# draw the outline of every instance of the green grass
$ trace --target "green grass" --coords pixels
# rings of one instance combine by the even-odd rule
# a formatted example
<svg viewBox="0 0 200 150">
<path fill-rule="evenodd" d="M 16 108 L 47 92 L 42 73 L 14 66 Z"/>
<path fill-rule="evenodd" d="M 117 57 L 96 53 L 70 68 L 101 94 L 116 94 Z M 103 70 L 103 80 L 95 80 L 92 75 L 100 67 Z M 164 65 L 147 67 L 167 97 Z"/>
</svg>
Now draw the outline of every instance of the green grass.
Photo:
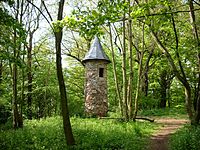
<svg viewBox="0 0 200 150">
<path fill-rule="evenodd" d="M 93 118 L 89 119 L 75 118 L 71 118 L 71 119 L 74 136 L 76 141 L 76 145 L 70 149 L 87 150 L 106 150 L 121 149 L 140 150 L 144 149 L 147 144 L 148 136 L 159 126 L 153 123 L 143 122 L 130 122 L 126 123 L 115 120 L 109 119 L 97 119 Z M 15 130 L 0 130 L 0 149 L 4 150 L 40 150 L 44 149 L 53 150 L 65 150 L 69 149 L 65 143 L 64 135 L 63 134 L 62 121 L 59 116 L 40 120 L 25 121 L 23 129 Z"/>
<path fill-rule="evenodd" d="M 185 126 L 185 127 L 181 129 L 173 135 L 171 136 L 170 143 L 170 150 L 200 150 L 200 126 L 190 126 L 189 125 Z"/>
<path fill-rule="evenodd" d="M 169 108 L 159 109 L 143 110 L 139 111 L 139 115 L 145 116 L 149 116 L 163 118 L 174 118 L 178 119 L 187 118 L 187 114 L 185 108 L 183 106 L 179 105 L 175 106 L 177 107 Z"/>
</svg>

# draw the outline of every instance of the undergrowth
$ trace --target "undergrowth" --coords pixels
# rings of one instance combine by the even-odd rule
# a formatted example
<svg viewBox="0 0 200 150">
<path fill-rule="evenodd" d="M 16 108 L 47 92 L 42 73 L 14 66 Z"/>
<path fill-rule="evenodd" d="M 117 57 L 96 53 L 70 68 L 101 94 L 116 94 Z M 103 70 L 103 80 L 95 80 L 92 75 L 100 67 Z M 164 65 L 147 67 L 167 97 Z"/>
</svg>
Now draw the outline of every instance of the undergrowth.
<svg viewBox="0 0 200 150">
<path fill-rule="evenodd" d="M 77 150 L 108 150 L 119 149 L 142 150 L 146 145 L 148 139 L 147 137 L 157 128 L 156 124 L 145 122 L 128 122 L 128 123 L 110 119 L 94 119 L 96 118 L 86 119 L 73 117 L 71 119 L 73 131 L 76 142 L 75 146 L 70 148 L 66 146 L 64 136 L 63 134 L 62 121 L 60 117 L 54 117 L 40 120 L 25 121 L 23 129 L 13 130 L 14 129 L 4 130 L 0 130 L 0 149 L 5 150 L 48 150 L 65 150 L 70 149 Z"/>
<path fill-rule="evenodd" d="M 185 127 L 181 129 L 173 135 L 172 136 L 170 140 L 170 150 L 200 150 L 200 126 L 185 126 Z"/>
<path fill-rule="evenodd" d="M 187 118 L 186 110 L 185 110 L 184 106 L 178 105 L 176 107 L 170 108 L 165 108 L 155 109 L 145 110 L 141 110 L 139 111 L 139 115 L 146 116 L 164 117 L 165 118 L 167 117 L 180 119 L 181 118 Z"/>
</svg>

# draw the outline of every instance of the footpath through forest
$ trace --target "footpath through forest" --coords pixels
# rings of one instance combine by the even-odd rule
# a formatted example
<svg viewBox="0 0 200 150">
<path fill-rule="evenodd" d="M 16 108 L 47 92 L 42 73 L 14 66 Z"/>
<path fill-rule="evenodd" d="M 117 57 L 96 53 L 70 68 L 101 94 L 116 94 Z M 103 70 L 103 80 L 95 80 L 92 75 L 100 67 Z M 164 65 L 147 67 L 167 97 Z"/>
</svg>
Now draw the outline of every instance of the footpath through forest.
<svg viewBox="0 0 200 150">
<path fill-rule="evenodd" d="M 150 141 L 149 150 L 168 150 L 168 146 L 169 136 L 177 131 L 177 129 L 183 127 L 183 125 L 187 123 L 188 121 L 189 120 L 181 119 L 165 118 L 161 118 L 163 119 L 156 119 L 155 122 L 158 123 L 163 124 L 163 127 L 160 129 L 155 133 L 151 136 Z"/>
</svg>

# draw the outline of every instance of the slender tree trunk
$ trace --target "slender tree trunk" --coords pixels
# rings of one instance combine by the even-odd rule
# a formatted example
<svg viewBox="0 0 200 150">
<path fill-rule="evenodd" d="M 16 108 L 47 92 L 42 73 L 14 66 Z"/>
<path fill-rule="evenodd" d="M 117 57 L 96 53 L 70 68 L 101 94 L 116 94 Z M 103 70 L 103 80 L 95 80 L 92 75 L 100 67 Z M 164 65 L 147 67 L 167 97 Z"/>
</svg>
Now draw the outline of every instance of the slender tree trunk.
<svg viewBox="0 0 200 150">
<path fill-rule="evenodd" d="M 25 93 L 24 95 L 25 87 L 25 70 L 26 69 L 22 68 L 22 76 L 21 91 L 21 99 L 20 106 L 21 104 L 20 109 L 20 114 L 24 113 L 23 112 L 23 108 L 25 100 Z M 23 51 L 22 61 L 25 62 L 25 54 L 24 56 L 25 52 L 25 45 L 23 50 L 24 52 Z"/>
<path fill-rule="evenodd" d="M 167 96 L 168 108 L 172 107 L 171 106 L 171 99 L 170 92 L 170 88 L 168 88 L 167 91 Z"/>
<path fill-rule="evenodd" d="M 144 71 L 144 82 L 143 89 L 142 90 L 145 96 L 147 97 L 148 95 L 149 83 L 148 79 L 149 81 L 148 73 L 148 69 L 149 71 L 148 66 Z"/>
<path fill-rule="evenodd" d="M 12 105 L 13 115 L 13 128 L 16 128 L 14 129 L 18 128 L 18 118 L 19 114 L 18 114 L 17 99 L 17 67 L 15 63 L 13 65 L 13 98 L 12 103 L 13 107 Z"/>
<path fill-rule="evenodd" d="M 196 107 L 196 111 L 195 120 L 195 124 L 199 124 L 200 120 L 200 97 L 199 95 L 198 97 Z M 200 95 L 200 91 L 197 93 Z"/>
<path fill-rule="evenodd" d="M 139 57 L 138 72 L 137 86 L 136 89 L 135 101 L 134 108 L 133 120 L 135 121 L 136 117 L 137 117 L 138 107 L 138 103 L 140 98 L 141 84 L 142 70 L 142 63 L 143 57 L 143 53 L 142 51 Z"/>
<path fill-rule="evenodd" d="M 23 126 L 23 122 L 22 117 L 19 113 L 17 99 L 18 101 L 17 90 L 17 68 L 16 59 L 17 61 L 16 52 L 17 54 L 16 50 L 17 51 L 15 47 L 14 50 L 14 54 L 15 62 L 13 64 L 13 69 L 12 73 L 13 73 L 12 77 L 13 85 L 13 96 L 12 103 L 13 119 L 13 128 L 22 128 Z"/>
<path fill-rule="evenodd" d="M 0 85 L 2 81 L 3 68 L 3 63 L 1 59 L 0 62 Z M 0 88 L 0 90 L 1 90 L 1 89 Z"/>
<path fill-rule="evenodd" d="M 125 15 L 124 13 L 123 28 L 123 42 L 122 57 L 122 68 L 123 84 L 123 111 L 125 112 L 123 112 L 125 120 L 126 121 L 128 121 L 128 111 L 127 96 L 127 79 L 126 64 L 126 43 L 125 38 L 126 40 L 125 33 L 125 27 L 126 29 L 125 22 Z"/>
<path fill-rule="evenodd" d="M 14 30 L 14 38 L 13 36 L 14 41 L 13 58 L 14 56 L 13 70 L 10 71 L 14 74 L 12 74 L 12 87 L 13 91 L 12 104 L 13 120 L 13 128 L 22 128 L 23 126 L 23 121 L 21 115 L 20 116 L 19 112 L 17 104 L 18 104 L 17 101 L 18 100 L 17 93 L 17 65 L 18 53 L 20 52 L 17 52 L 17 47 L 20 47 L 17 44 L 17 33 L 15 28 Z M 19 11 L 19 0 L 17 0 L 17 7 L 16 9 L 17 11 L 15 15 L 15 18 L 18 19 Z"/>
<path fill-rule="evenodd" d="M 128 25 L 129 29 L 129 66 L 130 72 L 128 86 L 127 99 L 128 105 L 129 119 L 132 119 L 133 115 L 132 102 L 133 104 L 133 95 L 132 97 L 133 93 L 132 95 L 133 89 L 133 62 L 132 41 L 133 34 L 132 33 L 132 26 L 131 11 L 131 4 L 130 0 L 128 1 L 129 5 L 129 21 Z"/>
<path fill-rule="evenodd" d="M 142 68 L 143 63 L 144 47 L 145 43 L 144 38 L 144 25 L 143 23 L 142 38 L 142 50 L 140 54 L 139 53 L 138 51 L 139 58 L 138 56 L 139 60 L 138 69 L 138 71 L 137 87 L 136 88 L 135 104 L 134 114 L 133 117 L 134 122 L 137 116 L 138 108 L 138 102 L 140 98 L 141 84 L 142 74 L 143 66 Z"/>
<path fill-rule="evenodd" d="M 166 108 L 167 98 L 167 71 L 165 70 L 163 70 L 160 75 L 160 96 L 161 94 L 160 108 Z"/>
<path fill-rule="evenodd" d="M 28 87 L 27 102 L 27 115 L 28 119 L 30 119 L 31 121 L 32 117 L 32 43 L 33 35 L 31 32 L 29 35 L 29 44 L 27 56 L 27 61 L 28 71 L 27 75 L 28 81 Z"/>
<path fill-rule="evenodd" d="M 198 69 L 198 78 L 197 89 L 196 104 L 196 108 L 193 108 L 196 110 L 195 114 L 196 112 L 195 116 L 194 121 L 195 124 L 199 124 L 200 118 L 200 42 L 198 34 L 197 24 L 195 16 L 193 1 L 194 0 L 189 0 L 190 17 L 191 22 L 193 31 L 194 38 L 196 41 L 197 54 L 198 66 L 197 65 Z"/>
<path fill-rule="evenodd" d="M 117 75 L 116 66 L 115 55 L 113 45 L 112 35 L 111 24 L 109 25 L 109 29 L 110 41 L 111 45 L 112 59 L 112 64 L 114 77 L 115 85 L 116 92 L 119 100 L 119 105 L 122 118 L 123 116 L 123 103 L 120 93 L 119 84 Z"/>
<path fill-rule="evenodd" d="M 143 81 L 144 83 L 143 84 L 142 91 L 146 97 L 148 96 L 149 82 L 149 75 L 148 77 L 149 70 L 149 66 L 150 68 L 149 64 L 154 52 L 155 48 L 153 48 L 150 52 L 148 57 L 145 63 L 144 72 L 143 70 L 144 73 L 143 74 L 144 80 Z"/>
<path fill-rule="evenodd" d="M 2 90 L 1 85 L 2 81 L 3 69 L 3 63 L 1 59 L 0 62 L 0 95 L 2 95 Z"/>
<path fill-rule="evenodd" d="M 59 86 L 60 94 L 61 104 L 61 108 L 63 119 L 64 135 L 65 133 L 66 141 L 67 145 L 74 145 L 75 143 L 74 137 L 73 137 L 71 125 L 69 115 L 69 113 L 67 101 L 67 96 L 66 89 L 64 81 L 63 73 L 62 68 L 61 55 L 61 51 L 62 33 L 62 28 L 60 28 L 58 32 L 54 32 L 55 36 L 56 55 L 56 59 L 57 75 Z M 56 20 L 62 20 L 63 14 L 63 10 L 65 1 L 64 0 L 60 0 L 59 4 L 58 15 L 58 19 Z"/>
</svg>

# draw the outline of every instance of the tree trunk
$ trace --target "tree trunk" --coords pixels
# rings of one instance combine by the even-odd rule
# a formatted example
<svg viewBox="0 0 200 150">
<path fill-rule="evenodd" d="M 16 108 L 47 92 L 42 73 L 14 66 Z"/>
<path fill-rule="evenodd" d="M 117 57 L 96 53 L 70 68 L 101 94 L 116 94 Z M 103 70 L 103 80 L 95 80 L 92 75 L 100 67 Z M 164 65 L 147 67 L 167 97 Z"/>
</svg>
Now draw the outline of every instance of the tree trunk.
<svg viewBox="0 0 200 150">
<path fill-rule="evenodd" d="M 20 110 L 20 114 L 24 113 L 23 112 L 23 108 L 25 100 L 25 93 L 24 95 L 25 87 L 25 68 L 22 68 L 22 76 L 21 91 L 21 95 Z M 24 45 L 22 60 L 24 63 L 25 57 L 25 47 Z"/>
<path fill-rule="evenodd" d="M 27 75 L 28 81 L 28 87 L 27 102 L 27 118 L 31 120 L 32 118 L 32 40 L 33 36 L 31 32 L 29 35 L 29 44 L 27 56 L 27 61 L 28 71 Z"/>
<path fill-rule="evenodd" d="M 2 91 L 3 89 L 1 87 L 2 80 L 3 68 L 3 63 L 1 59 L 0 61 L 0 95 L 2 95 Z"/>
<path fill-rule="evenodd" d="M 137 116 L 138 108 L 138 102 L 140 98 L 140 93 L 141 89 L 140 91 L 141 86 L 141 82 L 142 72 L 142 63 L 143 57 L 143 53 L 142 51 L 139 57 L 138 72 L 137 87 L 136 88 L 135 103 L 134 111 L 133 118 L 134 122 Z"/>
<path fill-rule="evenodd" d="M 123 109 L 124 113 L 123 111 L 125 121 L 128 121 L 128 111 L 127 96 L 127 79 L 126 64 L 126 48 L 125 29 L 126 28 L 125 25 L 125 15 L 124 13 L 123 28 L 123 42 L 122 57 L 122 68 L 123 84 Z"/>
<path fill-rule="evenodd" d="M 197 22 L 196 21 L 194 9 L 193 0 L 189 0 L 190 17 L 191 22 L 193 31 L 194 38 L 196 41 L 197 54 L 198 66 L 197 65 L 198 69 L 198 77 L 197 90 L 196 101 L 196 105 L 194 109 L 196 110 L 195 113 L 196 113 L 195 116 L 194 120 L 197 125 L 199 123 L 200 115 L 200 91 L 199 93 L 200 89 L 200 42 L 198 34 Z"/>
<path fill-rule="evenodd" d="M 191 89 L 189 85 L 185 85 L 185 99 L 186 103 L 185 101 L 187 111 L 188 113 L 188 117 L 189 115 L 190 120 L 193 121 L 193 113 L 191 107 L 192 109 L 192 102 L 191 104 L 192 99 L 191 94 Z M 194 122 L 190 122 L 192 123 Z"/>
<path fill-rule="evenodd" d="M 148 67 L 144 70 L 144 84 L 142 90 L 144 94 L 144 96 L 148 97 L 146 96 L 148 96 L 149 82 L 148 71 L 149 70 Z"/>
<path fill-rule="evenodd" d="M 161 72 L 160 79 L 160 93 L 161 95 L 160 108 L 166 108 L 167 96 L 167 76 L 166 78 L 167 74 L 167 72 L 168 71 L 164 70 Z"/>
<path fill-rule="evenodd" d="M 138 54 L 139 58 L 138 56 L 139 61 L 138 66 L 138 74 L 137 85 L 136 89 L 135 102 L 135 107 L 134 112 L 133 119 L 135 122 L 136 116 L 137 118 L 138 106 L 138 102 L 140 98 L 141 84 L 142 75 L 143 65 L 142 67 L 143 63 L 144 49 L 145 42 L 144 39 L 144 25 L 143 23 L 142 38 L 142 50 L 140 53 L 138 50 Z"/>
<path fill-rule="evenodd" d="M 22 117 L 19 113 L 18 107 L 17 104 L 18 104 L 17 101 L 18 97 L 17 96 L 17 65 L 18 53 L 20 52 L 17 52 L 17 47 L 21 47 L 17 45 L 17 32 L 15 27 L 14 32 L 13 38 L 14 40 L 13 57 L 14 57 L 13 70 L 12 72 L 12 70 L 10 71 L 14 74 L 12 74 L 12 88 L 13 92 L 12 103 L 13 121 L 13 128 L 22 128 L 23 126 L 23 121 Z M 17 11 L 15 15 L 15 18 L 18 19 L 19 11 L 19 0 L 17 0 L 17 7 L 16 9 Z"/>
<path fill-rule="evenodd" d="M 116 92 L 119 100 L 119 105 L 122 118 L 123 116 L 123 103 L 120 93 L 118 78 L 117 76 L 116 65 L 114 50 L 113 46 L 112 35 L 111 24 L 109 25 L 109 29 L 110 41 L 111 45 L 112 59 L 112 64 L 114 77 L 115 85 Z"/>
<path fill-rule="evenodd" d="M 196 113 L 194 121 L 195 124 L 199 124 L 200 120 L 200 96 L 198 96 L 196 108 Z M 200 95 L 200 90 L 198 94 Z"/>
<path fill-rule="evenodd" d="M 148 72 L 149 74 L 149 66 L 150 68 L 149 64 L 154 52 L 155 48 L 153 48 L 150 52 L 148 57 L 145 63 L 145 67 L 143 68 L 145 68 L 143 72 L 144 72 L 143 75 L 144 79 L 143 80 L 144 83 L 142 84 L 143 86 L 142 87 L 142 91 L 147 98 L 148 94 L 149 82 Z"/>
<path fill-rule="evenodd" d="M 13 76 L 12 74 L 13 78 L 13 96 L 12 100 L 13 98 L 12 103 L 12 110 L 13 112 L 12 111 L 13 115 L 13 128 L 18 128 L 18 116 L 17 112 L 18 114 L 17 103 L 17 68 L 16 64 L 13 64 Z"/>
<path fill-rule="evenodd" d="M 3 68 L 3 63 L 1 59 L 0 62 L 0 96 L 2 91 L 1 86 L 2 80 Z"/>
<path fill-rule="evenodd" d="M 132 97 L 133 93 L 132 95 L 133 89 L 132 90 L 133 86 L 133 56 L 132 52 L 133 54 L 132 49 L 132 26 L 131 11 L 131 4 L 130 0 L 128 0 L 129 6 L 129 21 L 128 25 L 129 31 L 129 66 L 130 72 L 129 77 L 128 88 L 127 97 L 128 107 L 129 115 L 129 119 L 132 119 L 133 115 L 133 110 L 132 105 L 133 101 L 132 103 L 133 95 Z"/>
<path fill-rule="evenodd" d="M 17 104 L 17 67 L 16 62 L 14 62 L 13 67 L 13 72 L 12 70 L 13 74 L 12 76 L 13 84 L 13 95 L 12 104 L 13 120 L 13 128 L 22 128 L 23 126 L 23 121 L 21 115 L 20 116 Z M 16 53 L 16 50 L 14 50 L 14 57 Z M 15 58 L 16 60 L 16 57 Z"/>
<path fill-rule="evenodd" d="M 63 73 L 62 68 L 61 55 L 61 51 L 62 33 L 62 28 L 60 28 L 58 32 L 55 32 L 54 30 L 55 38 L 56 54 L 56 58 L 57 76 L 59 85 L 60 95 L 61 104 L 61 108 L 63 119 L 64 135 L 65 133 L 66 141 L 67 145 L 74 145 L 75 143 L 75 141 L 72 132 L 71 124 L 70 122 L 69 113 L 67 101 L 67 96 L 66 89 L 64 81 Z M 64 2 L 65 2 L 64 0 L 60 0 L 59 4 L 58 15 L 58 19 L 56 20 L 62 20 L 63 14 Z"/>
</svg>

